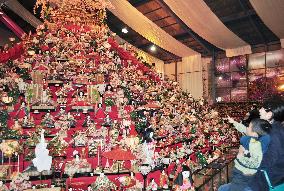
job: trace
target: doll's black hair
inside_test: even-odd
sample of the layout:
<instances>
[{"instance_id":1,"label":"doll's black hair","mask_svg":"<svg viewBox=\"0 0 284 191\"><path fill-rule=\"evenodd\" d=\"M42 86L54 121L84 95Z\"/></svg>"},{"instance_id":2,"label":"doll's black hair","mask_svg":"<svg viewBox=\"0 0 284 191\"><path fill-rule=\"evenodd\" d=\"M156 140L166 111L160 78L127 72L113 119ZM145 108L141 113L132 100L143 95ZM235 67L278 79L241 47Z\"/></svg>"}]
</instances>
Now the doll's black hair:
<instances>
[{"instance_id":1,"label":"doll's black hair","mask_svg":"<svg viewBox=\"0 0 284 191\"><path fill-rule=\"evenodd\" d=\"M148 143L152 141L152 138L150 136L151 133L154 133L154 129L152 128L147 128L143 133L143 142L146 141Z\"/></svg>"},{"instance_id":2,"label":"doll's black hair","mask_svg":"<svg viewBox=\"0 0 284 191\"><path fill-rule=\"evenodd\" d=\"M183 177L182 173L183 172L185 171L189 171L189 180L192 186L193 182L191 170L188 166L184 165L182 167L182 171L178 175L174 181L174 184L177 185L182 186L183 184Z\"/></svg>"},{"instance_id":3,"label":"doll's black hair","mask_svg":"<svg viewBox=\"0 0 284 191\"><path fill-rule=\"evenodd\" d=\"M105 88L105 91L107 91L109 86L110 88L111 86L110 91L113 91L113 87L109 84L107 84Z\"/></svg>"}]
</instances>

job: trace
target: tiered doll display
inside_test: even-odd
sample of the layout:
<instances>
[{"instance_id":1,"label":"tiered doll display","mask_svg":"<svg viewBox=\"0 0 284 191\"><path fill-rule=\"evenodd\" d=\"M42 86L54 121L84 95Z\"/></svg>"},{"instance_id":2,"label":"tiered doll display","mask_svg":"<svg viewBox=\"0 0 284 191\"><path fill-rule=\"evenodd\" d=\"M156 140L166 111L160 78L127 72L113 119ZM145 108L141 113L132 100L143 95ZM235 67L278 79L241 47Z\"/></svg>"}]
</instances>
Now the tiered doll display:
<instances>
[{"instance_id":1,"label":"tiered doll display","mask_svg":"<svg viewBox=\"0 0 284 191\"><path fill-rule=\"evenodd\" d=\"M23 171L28 172L32 169L30 161L34 158L34 149L39 139L39 133L43 128L45 137L48 141L48 148L53 159L52 163L53 173L59 173L60 178L78 176L78 182L66 179L66 188L101 190L109 190L121 185L114 179L118 173L135 173L128 185L124 184L124 188L130 190L140 186L141 177L139 171L141 165L149 165L154 172L158 167L162 167L166 159L172 162L179 160L184 164L189 165L183 171L192 172L207 165L207 163L219 157L223 148L231 145L235 132L230 130L214 110L211 110L203 100L196 100L188 93L182 91L176 82L166 81L160 78L152 66L137 59L133 52L129 52L120 47L115 41L105 22L106 16L106 7L112 7L106 0L71 0L38 0L36 6L41 6L44 24L38 27L35 34L30 34L24 38L25 52L19 59L9 62L1 66L1 88L0 93L2 98L9 97L10 102L1 102L2 111L1 120L1 133L4 139L13 139L17 138L21 148L19 173ZM163 172L160 180L153 179L152 184L156 187L167 188L171 187L167 173ZM193 190L193 185L184 178L173 187L177 190ZM182 173L182 168L176 168L171 173L174 177ZM107 187L104 182L115 182ZM183 172L184 177L189 175Z\"/></svg>"}]
</instances>

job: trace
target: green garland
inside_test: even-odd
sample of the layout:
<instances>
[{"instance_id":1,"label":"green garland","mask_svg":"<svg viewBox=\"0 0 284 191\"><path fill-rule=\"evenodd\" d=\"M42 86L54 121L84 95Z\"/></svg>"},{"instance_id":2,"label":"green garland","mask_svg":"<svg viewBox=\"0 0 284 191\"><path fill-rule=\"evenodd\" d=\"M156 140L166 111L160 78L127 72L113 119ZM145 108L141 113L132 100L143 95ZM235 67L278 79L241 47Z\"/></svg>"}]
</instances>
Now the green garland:
<instances>
[{"instance_id":1,"label":"green garland","mask_svg":"<svg viewBox=\"0 0 284 191\"><path fill-rule=\"evenodd\" d=\"M18 139L16 140L20 139L20 135L19 135L17 130L12 130L7 127L3 127L5 128L1 129L1 131L0 135L1 139L7 140L12 139Z\"/></svg>"},{"instance_id":2,"label":"green garland","mask_svg":"<svg viewBox=\"0 0 284 191\"><path fill-rule=\"evenodd\" d=\"M198 162L200 163L202 167L204 167L208 165L207 161L203 154L199 151L197 151L196 156L198 158Z\"/></svg>"},{"instance_id":3,"label":"green garland","mask_svg":"<svg viewBox=\"0 0 284 191\"><path fill-rule=\"evenodd\" d=\"M124 91L124 95L128 100L132 100L132 94L128 87L124 87L123 90Z\"/></svg>"},{"instance_id":4,"label":"green garland","mask_svg":"<svg viewBox=\"0 0 284 191\"><path fill-rule=\"evenodd\" d=\"M0 110L0 119L1 127L2 127L6 128L7 126L8 117L9 117L7 110Z\"/></svg>"},{"instance_id":5,"label":"green garland","mask_svg":"<svg viewBox=\"0 0 284 191\"><path fill-rule=\"evenodd\" d=\"M30 74L29 74L27 69L23 68L22 68L17 71L18 76L19 74L20 76L23 80L27 80L31 78Z\"/></svg>"},{"instance_id":6,"label":"green garland","mask_svg":"<svg viewBox=\"0 0 284 191\"><path fill-rule=\"evenodd\" d=\"M7 123L9 115L7 110L1 110L0 113L0 124L1 122L0 137L2 139L19 139L20 137L20 135L19 135L17 130L13 130L8 128L8 124Z\"/></svg>"},{"instance_id":7,"label":"green garland","mask_svg":"<svg viewBox=\"0 0 284 191\"><path fill-rule=\"evenodd\" d=\"M141 133L146 127L147 129L147 123L145 122L138 122L136 123L135 124L135 130L139 133Z\"/></svg>"},{"instance_id":8,"label":"green garland","mask_svg":"<svg viewBox=\"0 0 284 191\"><path fill-rule=\"evenodd\" d=\"M13 105L17 103L18 101L18 100L20 93L18 87L15 87L15 88L11 90L8 92L8 96L13 98L13 101L8 105Z\"/></svg>"},{"instance_id":9,"label":"green garland","mask_svg":"<svg viewBox=\"0 0 284 191\"><path fill-rule=\"evenodd\" d=\"M114 103L113 99L109 98L107 98L107 100L106 98L104 102L105 104L105 105L109 107L114 105Z\"/></svg>"},{"instance_id":10,"label":"green garland","mask_svg":"<svg viewBox=\"0 0 284 191\"><path fill-rule=\"evenodd\" d=\"M194 134L196 133L196 128L194 124L193 127L191 129L191 133Z\"/></svg>"},{"instance_id":11,"label":"green garland","mask_svg":"<svg viewBox=\"0 0 284 191\"><path fill-rule=\"evenodd\" d=\"M132 111L130 114L130 116L132 120L136 120L138 117L138 113L136 111Z\"/></svg>"}]
</instances>

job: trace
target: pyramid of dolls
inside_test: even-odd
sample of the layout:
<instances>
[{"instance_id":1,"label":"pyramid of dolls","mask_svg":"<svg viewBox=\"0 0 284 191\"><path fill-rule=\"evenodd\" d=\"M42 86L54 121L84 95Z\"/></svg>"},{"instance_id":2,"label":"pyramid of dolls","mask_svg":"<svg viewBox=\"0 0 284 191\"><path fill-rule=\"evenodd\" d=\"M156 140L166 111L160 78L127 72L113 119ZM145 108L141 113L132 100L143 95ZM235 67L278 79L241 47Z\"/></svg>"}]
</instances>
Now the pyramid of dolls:
<instances>
[{"instance_id":1,"label":"pyramid of dolls","mask_svg":"<svg viewBox=\"0 0 284 191\"><path fill-rule=\"evenodd\" d=\"M1 136L5 139L17 139L21 149L13 149L20 154L19 171L23 171L32 177L40 174L32 166L31 161L34 157L34 148L40 139L40 132L44 129L49 151L53 158L52 170L43 172L46 176L55 173L59 173L61 177L65 175L72 177L76 174L90 173L100 175L97 181L102 178L102 182L92 183L93 190L99 189L98 185L106 186L103 182L115 181L113 177L101 175L105 174L129 172L139 173L140 166L146 164L153 170L164 163L168 159L172 161L185 160L192 171L202 167L219 156L222 149L237 141L235 132L229 130L216 111L212 110L203 100L196 100L188 93L182 91L176 82L166 81L156 72L154 67L136 58L134 52L130 52L122 48L115 42L114 37L106 24L106 8L112 5L104 0L71 0L37 0L36 7L41 7L41 13L44 23L37 28L35 34L26 35L22 43L25 49L23 55L18 59L10 61L1 67L1 108ZM130 181L125 181L120 184L133 184L133 176ZM114 188L116 184L108 184ZM175 170L170 174L175 176Z\"/></svg>"}]
</instances>

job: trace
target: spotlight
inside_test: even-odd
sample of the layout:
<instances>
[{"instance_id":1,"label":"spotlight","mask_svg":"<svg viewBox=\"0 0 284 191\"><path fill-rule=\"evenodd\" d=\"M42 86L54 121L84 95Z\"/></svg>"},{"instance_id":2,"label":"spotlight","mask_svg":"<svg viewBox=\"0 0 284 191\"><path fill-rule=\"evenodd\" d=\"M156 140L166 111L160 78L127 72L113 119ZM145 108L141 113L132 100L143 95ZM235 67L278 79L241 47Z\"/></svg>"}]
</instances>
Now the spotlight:
<instances>
[{"instance_id":1,"label":"spotlight","mask_svg":"<svg viewBox=\"0 0 284 191\"><path fill-rule=\"evenodd\" d=\"M222 80L224 78L221 76L219 76L219 80Z\"/></svg>"},{"instance_id":2,"label":"spotlight","mask_svg":"<svg viewBox=\"0 0 284 191\"><path fill-rule=\"evenodd\" d=\"M3 13L4 12L0 11L0 15L3 15Z\"/></svg>"},{"instance_id":3,"label":"spotlight","mask_svg":"<svg viewBox=\"0 0 284 191\"><path fill-rule=\"evenodd\" d=\"M123 33L127 34L128 32L127 28L125 27L123 28L122 29L122 33Z\"/></svg>"},{"instance_id":4,"label":"spotlight","mask_svg":"<svg viewBox=\"0 0 284 191\"><path fill-rule=\"evenodd\" d=\"M150 49L152 52L156 51L156 46L154 45L153 44L150 48Z\"/></svg>"},{"instance_id":5,"label":"spotlight","mask_svg":"<svg viewBox=\"0 0 284 191\"><path fill-rule=\"evenodd\" d=\"M221 102L222 101L222 97L217 97L216 100L217 102Z\"/></svg>"}]
</instances>

